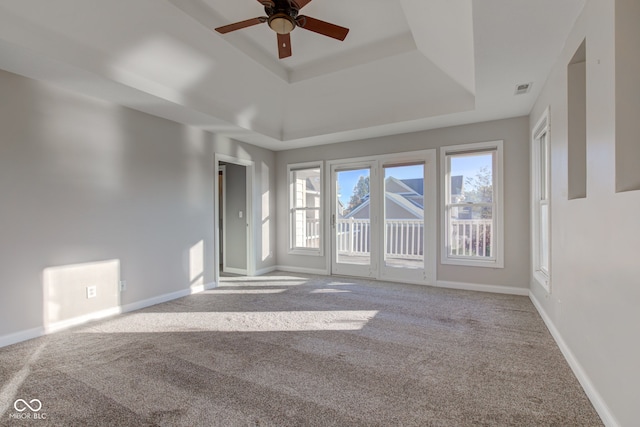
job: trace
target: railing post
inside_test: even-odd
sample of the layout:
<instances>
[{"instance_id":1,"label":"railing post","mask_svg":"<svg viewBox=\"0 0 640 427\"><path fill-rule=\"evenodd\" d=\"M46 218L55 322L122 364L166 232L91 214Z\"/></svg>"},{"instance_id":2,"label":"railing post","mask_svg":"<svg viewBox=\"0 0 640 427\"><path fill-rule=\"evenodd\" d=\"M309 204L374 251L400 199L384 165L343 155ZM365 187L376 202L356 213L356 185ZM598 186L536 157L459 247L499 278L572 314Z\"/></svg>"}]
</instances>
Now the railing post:
<instances>
[{"instance_id":1,"label":"railing post","mask_svg":"<svg viewBox=\"0 0 640 427\"><path fill-rule=\"evenodd\" d=\"M354 218L352 217L350 218L349 219L349 254L353 254L354 240Z\"/></svg>"}]
</instances>

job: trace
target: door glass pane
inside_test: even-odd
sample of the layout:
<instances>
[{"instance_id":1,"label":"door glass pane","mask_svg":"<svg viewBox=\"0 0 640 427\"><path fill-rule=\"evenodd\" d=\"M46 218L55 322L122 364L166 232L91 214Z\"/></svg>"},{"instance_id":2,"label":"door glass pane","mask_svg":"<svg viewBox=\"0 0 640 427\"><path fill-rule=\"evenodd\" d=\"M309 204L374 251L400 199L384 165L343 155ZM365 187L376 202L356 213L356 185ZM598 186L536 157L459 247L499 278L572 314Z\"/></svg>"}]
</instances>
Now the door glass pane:
<instances>
[{"instance_id":1,"label":"door glass pane","mask_svg":"<svg viewBox=\"0 0 640 427\"><path fill-rule=\"evenodd\" d=\"M336 171L337 207L335 225L337 262L347 264L371 265L370 249L371 234L370 219L370 200L369 196L370 170L366 169Z\"/></svg>"},{"instance_id":2,"label":"door glass pane","mask_svg":"<svg viewBox=\"0 0 640 427\"><path fill-rule=\"evenodd\" d=\"M401 268L424 268L424 164L417 165L389 166L384 167L384 249L384 261L386 266Z\"/></svg>"}]
</instances>

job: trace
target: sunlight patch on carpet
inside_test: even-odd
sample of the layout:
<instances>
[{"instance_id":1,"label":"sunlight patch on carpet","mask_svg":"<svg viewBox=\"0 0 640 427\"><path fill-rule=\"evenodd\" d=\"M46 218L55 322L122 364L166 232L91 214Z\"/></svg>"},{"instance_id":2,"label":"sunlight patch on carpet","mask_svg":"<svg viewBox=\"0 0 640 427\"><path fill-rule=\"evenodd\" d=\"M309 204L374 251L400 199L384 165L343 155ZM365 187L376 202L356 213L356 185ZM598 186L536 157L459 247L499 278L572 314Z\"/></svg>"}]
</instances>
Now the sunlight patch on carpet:
<instances>
[{"instance_id":1,"label":"sunlight patch on carpet","mask_svg":"<svg viewBox=\"0 0 640 427\"><path fill-rule=\"evenodd\" d=\"M324 289L315 289L310 292L311 293L313 294L318 293L351 293L351 291L349 290L335 289L328 288Z\"/></svg>"},{"instance_id":2,"label":"sunlight patch on carpet","mask_svg":"<svg viewBox=\"0 0 640 427\"><path fill-rule=\"evenodd\" d=\"M281 289L275 288L273 289L216 289L212 292L208 292L210 293L220 295L243 294L277 294L285 292L288 289Z\"/></svg>"},{"instance_id":3,"label":"sunlight patch on carpet","mask_svg":"<svg viewBox=\"0 0 640 427\"><path fill-rule=\"evenodd\" d=\"M295 331L343 331L360 330L379 312L374 310L343 310L339 311L302 311L268 312L218 312L138 313L111 320L107 323L79 329L76 333L153 333L176 332L272 332Z\"/></svg>"}]
</instances>

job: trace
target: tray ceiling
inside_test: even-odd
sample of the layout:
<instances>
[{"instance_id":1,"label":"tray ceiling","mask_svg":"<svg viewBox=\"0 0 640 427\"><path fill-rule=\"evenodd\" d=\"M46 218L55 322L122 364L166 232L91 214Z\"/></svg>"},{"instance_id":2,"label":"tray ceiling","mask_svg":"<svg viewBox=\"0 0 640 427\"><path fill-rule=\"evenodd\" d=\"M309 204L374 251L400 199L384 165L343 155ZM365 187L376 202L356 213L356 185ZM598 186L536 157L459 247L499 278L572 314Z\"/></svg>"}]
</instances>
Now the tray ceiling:
<instances>
[{"instance_id":1,"label":"tray ceiling","mask_svg":"<svg viewBox=\"0 0 640 427\"><path fill-rule=\"evenodd\" d=\"M313 0L303 10L303 14L350 28L346 41L342 42L298 28L291 33L293 56L279 61L275 34L264 24L221 36L212 28L265 14L256 0L111 0L107 2L96 0L3 0L0 4L0 68L56 84L140 110L276 150L363 138L528 114L537 95L583 5L585 0L514 0L428 0ZM516 84L533 82L532 90L526 95L513 95Z\"/></svg>"}]
</instances>

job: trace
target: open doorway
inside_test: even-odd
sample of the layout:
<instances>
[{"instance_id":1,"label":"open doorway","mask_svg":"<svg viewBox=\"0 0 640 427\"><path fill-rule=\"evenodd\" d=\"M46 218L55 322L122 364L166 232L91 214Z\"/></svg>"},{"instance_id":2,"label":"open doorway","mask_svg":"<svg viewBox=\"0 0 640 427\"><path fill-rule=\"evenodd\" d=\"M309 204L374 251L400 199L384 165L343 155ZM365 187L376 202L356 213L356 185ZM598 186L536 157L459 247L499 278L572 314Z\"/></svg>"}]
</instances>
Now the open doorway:
<instances>
[{"instance_id":1,"label":"open doorway","mask_svg":"<svg viewBox=\"0 0 640 427\"><path fill-rule=\"evenodd\" d=\"M226 178L226 164L220 164L218 168L218 195L217 199L218 203L218 221L217 221L219 241L218 242L218 249L219 253L218 262L219 272L223 275L226 262L224 260L226 254L224 249L225 243L224 223L225 219L225 202L226 192L225 188Z\"/></svg>"},{"instance_id":2,"label":"open doorway","mask_svg":"<svg viewBox=\"0 0 640 427\"><path fill-rule=\"evenodd\" d=\"M252 193L253 163L221 155L216 155L215 166L218 172L217 177L215 201L216 205L215 209L216 239L215 243L217 277L253 274L253 260L251 256L252 240L251 225L253 220L251 207Z\"/></svg>"}]
</instances>

